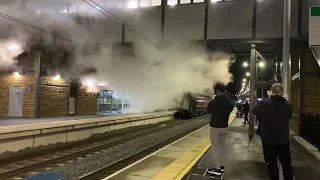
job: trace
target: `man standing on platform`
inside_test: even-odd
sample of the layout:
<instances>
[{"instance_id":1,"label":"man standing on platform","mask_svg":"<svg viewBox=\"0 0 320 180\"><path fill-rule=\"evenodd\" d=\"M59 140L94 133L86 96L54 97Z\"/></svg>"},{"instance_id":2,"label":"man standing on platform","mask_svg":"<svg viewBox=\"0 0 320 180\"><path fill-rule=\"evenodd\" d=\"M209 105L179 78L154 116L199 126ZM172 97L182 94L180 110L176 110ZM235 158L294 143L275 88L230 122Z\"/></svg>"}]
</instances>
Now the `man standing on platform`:
<instances>
[{"instance_id":1,"label":"man standing on platform","mask_svg":"<svg viewBox=\"0 0 320 180\"><path fill-rule=\"evenodd\" d=\"M234 102L227 93L225 93L227 87L223 84L219 83L214 87L217 93L213 99L209 103L207 108L207 112L211 114L210 125L210 132L211 150L213 158L214 163L213 168L208 169L208 173L219 176L223 175L225 165L226 157L225 141L227 135L228 123L229 117L234 107Z\"/></svg>"},{"instance_id":2,"label":"man standing on platform","mask_svg":"<svg viewBox=\"0 0 320 180\"><path fill-rule=\"evenodd\" d=\"M249 113L249 104L247 100L246 100L244 105L243 105L244 119L244 125L249 124L249 117L248 119Z\"/></svg>"},{"instance_id":3,"label":"man standing on platform","mask_svg":"<svg viewBox=\"0 0 320 180\"><path fill-rule=\"evenodd\" d=\"M278 83L273 85L271 89L273 95L269 98L265 99L253 109L252 113L256 115L259 120L259 126L260 134L262 141L265 161L267 164L267 169L271 180L279 180L278 158L280 162L282 167L284 178L286 180L293 180L293 172L291 164L291 155L289 139L289 122L291 118L292 114L292 105L287 102L283 95L283 88L282 84Z\"/></svg>"}]
</instances>

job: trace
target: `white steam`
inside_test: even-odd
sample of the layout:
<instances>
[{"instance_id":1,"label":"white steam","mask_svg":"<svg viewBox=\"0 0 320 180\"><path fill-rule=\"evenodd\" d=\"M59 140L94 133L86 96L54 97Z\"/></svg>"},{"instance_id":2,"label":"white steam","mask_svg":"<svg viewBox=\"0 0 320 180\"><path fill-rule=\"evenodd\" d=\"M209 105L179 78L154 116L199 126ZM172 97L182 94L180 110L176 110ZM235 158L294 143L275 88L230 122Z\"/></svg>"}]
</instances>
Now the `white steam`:
<instances>
[{"instance_id":1,"label":"white steam","mask_svg":"<svg viewBox=\"0 0 320 180\"><path fill-rule=\"evenodd\" d=\"M219 53L213 53L209 55L205 52L203 47L199 47L195 45L173 45L167 46L163 52L153 47L147 45L138 44L134 51L138 57L129 59L113 58L105 52L110 52L110 48L106 47L102 48L100 52L90 57L90 64L98 69L95 77L96 85L94 89L98 91L98 83L107 82L107 88L115 91L129 101L131 107L126 111L133 112L141 112L152 111L160 109L169 109L177 107L177 103L181 100L182 95L187 92L198 93L202 94L209 89L213 93L212 88L215 83L220 82L226 84L231 81L232 76L229 72L230 58L229 54ZM88 61L77 57L77 63L82 64ZM81 81L86 84L88 80Z\"/></svg>"},{"instance_id":2,"label":"white steam","mask_svg":"<svg viewBox=\"0 0 320 180\"><path fill-rule=\"evenodd\" d=\"M66 44L74 46L75 60L74 65L70 68L60 69L61 76L78 76L83 84L87 86L87 90L91 92L97 92L102 89L107 89L116 91L119 96L129 101L130 107L127 111L136 112L142 112L151 111L159 109L168 109L177 107L177 103L185 92L199 93L202 94L209 89L212 93L212 85L218 82L226 84L231 81L232 76L229 72L230 60L230 56L221 52L217 53L208 53L205 49L203 45L197 45L190 43L183 43L179 40L172 40L172 42L181 42L172 44L161 43L162 51L147 43L135 43L134 50L135 57L127 57L121 52L115 52L111 45L115 42L121 41L121 36L119 32L117 35L110 33L112 29L118 27L121 33L121 26L115 22L113 26L104 22L109 19L103 16L95 17L92 13L89 19L85 19L76 20L70 16L51 17L37 14L32 16L13 14L14 11L10 11L12 16L22 19L30 23L51 31L56 32L76 42L77 43L69 43L58 38L57 45L64 45ZM22 52L22 46L9 45L7 40L0 42L0 68L6 68L15 66L14 58ZM52 44L53 37L12 22L6 21L14 28L30 36L36 34L37 37L42 36L45 45ZM80 71L85 67L93 67L97 69L97 73L80 77ZM84 53L82 49L90 47L90 43L95 44L99 44L98 51L91 53ZM152 22L148 22L148 26L152 26ZM148 35L153 32L147 32ZM104 25L108 24L108 28Z\"/></svg>"},{"instance_id":3,"label":"white steam","mask_svg":"<svg viewBox=\"0 0 320 180\"><path fill-rule=\"evenodd\" d=\"M14 59L23 52L23 48L21 44L17 41L13 40L3 40L1 41L0 42L0 70L5 70L9 68L12 68L16 66L17 63L18 62Z\"/></svg>"}]
</instances>

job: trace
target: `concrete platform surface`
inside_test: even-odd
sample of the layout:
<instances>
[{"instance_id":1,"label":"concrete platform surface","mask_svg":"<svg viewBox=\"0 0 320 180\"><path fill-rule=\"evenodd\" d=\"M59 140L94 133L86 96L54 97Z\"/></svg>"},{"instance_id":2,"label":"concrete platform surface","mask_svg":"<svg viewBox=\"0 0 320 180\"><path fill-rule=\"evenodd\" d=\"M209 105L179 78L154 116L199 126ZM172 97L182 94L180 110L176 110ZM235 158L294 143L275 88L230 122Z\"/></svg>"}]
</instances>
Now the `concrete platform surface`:
<instances>
[{"instance_id":1,"label":"concrete platform surface","mask_svg":"<svg viewBox=\"0 0 320 180\"><path fill-rule=\"evenodd\" d=\"M226 170L223 179L228 180L269 180L264 159L261 141L259 136L256 135L249 145L248 134L248 126L242 126L243 119L236 119L229 128L227 139L227 161ZM294 170L294 175L296 180L319 180L320 174L320 162L299 145L296 141L292 141L291 145L292 157L293 161L292 163ZM213 178L209 175L205 176L203 175L207 168L212 167L213 163L210 151L209 149L205 154L192 168L183 179L188 180L212 180ZM283 179L281 169L280 168L281 179Z\"/></svg>"},{"instance_id":2,"label":"concrete platform surface","mask_svg":"<svg viewBox=\"0 0 320 180\"><path fill-rule=\"evenodd\" d=\"M181 179L184 175L202 156L210 146L209 133L209 126L207 126L195 132L190 134L153 154L137 162L110 176L105 178L104 180L145 180L170 180ZM237 114L235 110L231 115L229 120L230 124Z\"/></svg>"},{"instance_id":3,"label":"concrete platform surface","mask_svg":"<svg viewBox=\"0 0 320 180\"><path fill-rule=\"evenodd\" d=\"M174 111L168 111L166 112L135 114L129 114L118 116L105 116L92 118L72 120L61 120L49 122L42 122L30 124L23 124L7 126L0 126L0 153L8 151L15 152L27 148L32 148L44 145L59 143L72 142L86 139L95 134L99 134L114 130L135 126L159 123L160 122L173 120Z\"/></svg>"},{"instance_id":4,"label":"concrete platform surface","mask_svg":"<svg viewBox=\"0 0 320 180\"><path fill-rule=\"evenodd\" d=\"M128 114L114 113L98 113L97 115L79 116L75 116L57 117L39 118L38 119L28 118L20 118L4 117L0 117L0 126L8 126L26 124L33 124L40 123L53 122L62 121L77 120L82 119L95 118L113 116L126 115Z\"/></svg>"}]
</instances>

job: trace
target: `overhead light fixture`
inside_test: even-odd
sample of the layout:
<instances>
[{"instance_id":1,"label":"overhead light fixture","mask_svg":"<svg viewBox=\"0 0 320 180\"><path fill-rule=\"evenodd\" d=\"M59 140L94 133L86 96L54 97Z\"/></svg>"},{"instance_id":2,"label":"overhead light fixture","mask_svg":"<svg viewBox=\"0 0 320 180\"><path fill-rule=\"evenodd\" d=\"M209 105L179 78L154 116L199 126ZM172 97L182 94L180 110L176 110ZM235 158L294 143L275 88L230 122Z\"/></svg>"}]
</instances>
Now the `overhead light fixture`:
<instances>
[{"instance_id":1,"label":"overhead light fixture","mask_svg":"<svg viewBox=\"0 0 320 180\"><path fill-rule=\"evenodd\" d=\"M258 64L260 68L262 68L266 65L265 64L262 60L261 62L258 63L260 64Z\"/></svg>"},{"instance_id":2,"label":"overhead light fixture","mask_svg":"<svg viewBox=\"0 0 320 180\"><path fill-rule=\"evenodd\" d=\"M67 13L69 12L65 9L64 12Z\"/></svg>"},{"instance_id":3,"label":"overhead light fixture","mask_svg":"<svg viewBox=\"0 0 320 180\"><path fill-rule=\"evenodd\" d=\"M248 80L244 79L243 78L243 82L246 82Z\"/></svg>"},{"instance_id":4,"label":"overhead light fixture","mask_svg":"<svg viewBox=\"0 0 320 180\"><path fill-rule=\"evenodd\" d=\"M250 76L250 73L248 72L247 71L246 76Z\"/></svg>"},{"instance_id":5,"label":"overhead light fixture","mask_svg":"<svg viewBox=\"0 0 320 180\"><path fill-rule=\"evenodd\" d=\"M244 67L248 67L250 65L246 62L244 62L243 65Z\"/></svg>"}]
</instances>

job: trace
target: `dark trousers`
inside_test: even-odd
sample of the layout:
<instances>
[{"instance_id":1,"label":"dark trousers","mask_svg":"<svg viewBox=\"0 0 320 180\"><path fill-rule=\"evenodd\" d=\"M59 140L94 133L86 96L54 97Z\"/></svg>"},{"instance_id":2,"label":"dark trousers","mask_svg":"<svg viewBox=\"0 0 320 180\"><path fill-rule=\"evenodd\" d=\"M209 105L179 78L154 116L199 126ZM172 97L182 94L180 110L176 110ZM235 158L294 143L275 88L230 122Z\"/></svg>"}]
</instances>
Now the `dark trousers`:
<instances>
[{"instance_id":1,"label":"dark trousers","mask_svg":"<svg viewBox=\"0 0 320 180\"><path fill-rule=\"evenodd\" d=\"M279 174L278 163L277 158L280 162L282 167L284 178L286 180L293 180L293 172L291 164L291 156L290 145L289 143L284 145L271 145L263 143L263 148L265 161L267 164L267 168L270 178L270 180L279 180Z\"/></svg>"},{"instance_id":2,"label":"dark trousers","mask_svg":"<svg viewBox=\"0 0 320 180\"><path fill-rule=\"evenodd\" d=\"M244 123L249 123L249 118L248 120L249 113L245 112L244 113Z\"/></svg>"}]
</instances>

